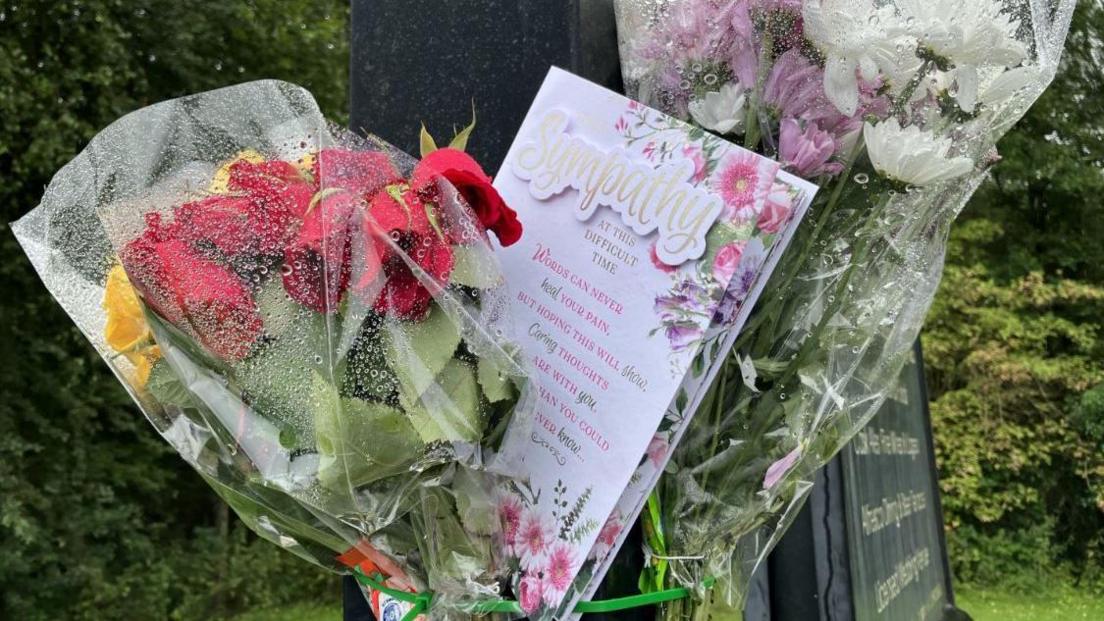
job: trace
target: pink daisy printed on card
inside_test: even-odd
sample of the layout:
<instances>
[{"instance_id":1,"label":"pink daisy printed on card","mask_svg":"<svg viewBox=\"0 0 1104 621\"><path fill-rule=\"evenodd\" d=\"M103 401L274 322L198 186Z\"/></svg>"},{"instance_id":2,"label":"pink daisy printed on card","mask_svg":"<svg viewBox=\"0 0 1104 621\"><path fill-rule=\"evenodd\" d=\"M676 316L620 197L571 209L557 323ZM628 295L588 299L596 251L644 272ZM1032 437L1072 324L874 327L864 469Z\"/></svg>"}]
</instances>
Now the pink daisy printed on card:
<instances>
[{"instance_id":1,"label":"pink daisy printed on card","mask_svg":"<svg viewBox=\"0 0 1104 621\"><path fill-rule=\"evenodd\" d=\"M510 493L502 493L498 499L497 513L502 530L501 534L503 547L508 555L513 555L516 540L521 526L522 506L520 498Z\"/></svg>"},{"instance_id":2,"label":"pink daisy printed on card","mask_svg":"<svg viewBox=\"0 0 1104 621\"><path fill-rule=\"evenodd\" d=\"M573 546L565 542L558 542L551 549L543 575L543 596L548 604L555 605L563 598L575 575L575 555Z\"/></svg>"},{"instance_id":3,"label":"pink daisy printed on card","mask_svg":"<svg viewBox=\"0 0 1104 621\"><path fill-rule=\"evenodd\" d=\"M543 562L545 555L555 539L554 529L555 525L551 520L536 511L526 511L521 518L519 530L515 537L514 546L522 566L527 569L535 568Z\"/></svg>"},{"instance_id":4,"label":"pink daisy printed on card","mask_svg":"<svg viewBox=\"0 0 1104 621\"><path fill-rule=\"evenodd\" d=\"M740 224L756 221L759 215L758 207L769 193L779 168L778 164L765 159L749 151L734 150L722 158L710 180L710 185L721 197L724 203L722 218L730 222Z\"/></svg>"}]
</instances>

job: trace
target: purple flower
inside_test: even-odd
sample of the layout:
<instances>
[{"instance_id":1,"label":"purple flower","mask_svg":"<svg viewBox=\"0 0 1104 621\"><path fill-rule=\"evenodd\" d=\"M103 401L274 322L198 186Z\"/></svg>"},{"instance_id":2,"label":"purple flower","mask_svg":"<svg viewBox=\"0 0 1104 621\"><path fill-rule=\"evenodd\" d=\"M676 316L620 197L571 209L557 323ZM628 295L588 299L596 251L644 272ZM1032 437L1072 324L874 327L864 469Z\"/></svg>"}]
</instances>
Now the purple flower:
<instances>
[{"instance_id":1,"label":"purple flower","mask_svg":"<svg viewBox=\"0 0 1104 621\"><path fill-rule=\"evenodd\" d=\"M808 178L819 176L824 174L837 175L843 170L843 164L831 161L837 150L836 142L831 134L818 128L815 123L808 123L803 131L799 121L789 118L782 121L779 144L779 154L784 167L797 175Z\"/></svg>"},{"instance_id":2,"label":"purple flower","mask_svg":"<svg viewBox=\"0 0 1104 621\"><path fill-rule=\"evenodd\" d=\"M724 11L728 14L724 16L731 25L734 38L730 54L729 64L733 74L741 84L748 88L756 83L758 68L758 58L755 31L750 12L748 2L737 1L729 3Z\"/></svg>"},{"instance_id":3,"label":"purple flower","mask_svg":"<svg viewBox=\"0 0 1104 621\"><path fill-rule=\"evenodd\" d=\"M764 85L764 101L784 119L797 119L828 133L835 143L836 154L846 150L853 144L862 128L864 116L871 115L884 118L889 112L889 101L885 96L877 94L881 86L880 79L870 82L860 82L860 106L855 115L845 116L828 100L823 88L824 80L823 69L806 58L796 48L787 51L777 59Z\"/></svg>"},{"instance_id":4,"label":"purple flower","mask_svg":"<svg viewBox=\"0 0 1104 621\"><path fill-rule=\"evenodd\" d=\"M703 329L695 315L701 316L711 312L712 302L709 290L692 279L688 278L678 281L667 295L657 296L653 307L660 319L660 324L674 352L683 351L698 342L703 337Z\"/></svg>"},{"instance_id":5,"label":"purple flower","mask_svg":"<svg viewBox=\"0 0 1104 621\"><path fill-rule=\"evenodd\" d=\"M739 264L720 300L714 314L714 323L728 323L742 302L746 299L758 276L766 260L766 250L760 237L754 237L745 244L742 250Z\"/></svg>"},{"instance_id":6,"label":"purple flower","mask_svg":"<svg viewBox=\"0 0 1104 621\"><path fill-rule=\"evenodd\" d=\"M660 69L653 78L651 91L658 105L670 114L686 119L691 94L695 87L704 86L707 90L714 89L733 78L747 88L755 84L758 65L757 43L748 0L691 0L672 4L653 31L650 40L636 49L634 53Z\"/></svg>"},{"instance_id":7,"label":"purple flower","mask_svg":"<svg viewBox=\"0 0 1104 621\"><path fill-rule=\"evenodd\" d=\"M764 490L769 490L775 487L792 468L797 462L801 456L800 447L794 449L783 458L775 462L769 467L765 476L763 487Z\"/></svg>"},{"instance_id":8,"label":"purple flower","mask_svg":"<svg viewBox=\"0 0 1104 621\"><path fill-rule=\"evenodd\" d=\"M831 106L823 92L823 70L807 59L796 49L791 49L780 56L776 61L768 76L764 86L764 101L777 110L782 117L799 118L811 113L815 116L822 116L820 109Z\"/></svg>"},{"instance_id":9,"label":"purple flower","mask_svg":"<svg viewBox=\"0 0 1104 621\"><path fill-rule=\"evenodd\" d=\"M703 330L696 322L686 321L679 321L667 326L665 333L674 352L680 352L689 348L700 340L703 335Z\"/></svg>"},{"instance_id":10,"label":"purple flower","mask_svg":"<svg viewBox=\"0 0 1104 621\"><path fill-rule=\"evenodd\" d=\"M667 295L659 296L655 299L654 309L663 320L676 320L689 312L702 312L708 299L708 291L703 287L690 279L684 279L677 283Z\"/></svg>"}]
</instances>

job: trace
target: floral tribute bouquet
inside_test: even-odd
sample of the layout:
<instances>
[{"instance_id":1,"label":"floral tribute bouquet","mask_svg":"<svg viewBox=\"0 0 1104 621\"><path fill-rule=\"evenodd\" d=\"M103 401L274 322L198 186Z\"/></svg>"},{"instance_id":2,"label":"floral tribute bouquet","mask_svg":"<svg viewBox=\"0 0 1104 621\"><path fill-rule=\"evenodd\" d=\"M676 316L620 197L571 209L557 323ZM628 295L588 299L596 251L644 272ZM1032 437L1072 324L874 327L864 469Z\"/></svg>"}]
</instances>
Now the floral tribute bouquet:
<instances>
[{"instance_id":1,"label":"floral tribute bouquet","mask_svg":"<svg viewBox=\"0 0 1104 621\"><path fill-rule=\"evenodd\" d=\"M356 566L401 591L435 591L435 610L447 615L472 600L497 596L501 572L490 545L499 528L492 505L499 477L491 473L495 449L515 409L524 407L523 372L510 352L500 272L488 242L488 231L506 246L519 239L521 227L474 160L462 152L470 127L442 150L425 133L420 163L376 139L360 139L326 124L308 92L286 83L264 80L165 102L132 113L105 129L53 179L40 205L13 228L46 285L111 367L158 431L259 535L314 563L337 571Z\"/></svg>"},{"instance_id":2,"label":"floral tribute bouquet","mask_svg":"<svg viewBox=\"0 0 1104 621\"><path fill-rule=\"evenodd\" d=\"M747 577L778 541L811 486L812 474L838 451L878 410L906 361L939 281L948 227L998 158L995 143L1024 113L1054 77L1074 5L1074 0L617 0L616 5L624 75L629 96L780 161L784 169L816 182L822 188L768 284L765 292L672 456L643 516L650 560L640 580L646 590L680 585L698 589L708 579L717 579L715 588L693 600L669 604L663 613L672 618L731 613L742 604Z\"/></svg>"}]
</instances>

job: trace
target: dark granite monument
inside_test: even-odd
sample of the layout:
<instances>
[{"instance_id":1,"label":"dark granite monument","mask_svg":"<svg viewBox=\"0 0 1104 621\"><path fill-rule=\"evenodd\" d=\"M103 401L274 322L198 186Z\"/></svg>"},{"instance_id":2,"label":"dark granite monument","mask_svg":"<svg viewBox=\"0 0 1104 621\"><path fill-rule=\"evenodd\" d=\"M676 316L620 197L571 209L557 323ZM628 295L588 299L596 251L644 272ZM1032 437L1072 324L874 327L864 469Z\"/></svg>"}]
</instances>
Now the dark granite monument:
<instances>
[{"instance_id":1,"label":"dark granite monument","mask_svg":"<svg viewBox=\"0 0 1104 621\"><path fill-rule=\"evenodd\" d=\"M819 621L867 621L882 620L949 621L968 618L953 606L953 593L947 559L921 351L917 345L914 360L903 370L899 387L865 429L819 473L808 502L770 558L767 585L770 616L759 618Z\"/></svg>"}]
</instances>

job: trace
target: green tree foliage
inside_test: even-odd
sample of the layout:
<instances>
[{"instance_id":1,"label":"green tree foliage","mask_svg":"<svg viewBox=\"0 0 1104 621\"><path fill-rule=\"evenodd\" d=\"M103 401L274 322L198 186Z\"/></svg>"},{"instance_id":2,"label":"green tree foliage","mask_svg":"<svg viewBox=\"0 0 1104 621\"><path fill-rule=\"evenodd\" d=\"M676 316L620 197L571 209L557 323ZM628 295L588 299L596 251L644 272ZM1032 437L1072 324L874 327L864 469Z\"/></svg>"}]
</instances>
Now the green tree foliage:
<instances>
[{"instance_id":1,"label":"green tree foliage","mask_svg":"<svg viewBox=\"0 0 1104 621\"><path fill-rule=\"evenodd\" d=\"M959 578L981 582L1003 582L1011 576L1034 577L1057 568L1097 581L1104 566L1104 205L1104 126L1100 121L1104 92L1100 86L1100 64L1104 49L1104 10L1097 1L1079 3L1063 67L1056 81L1023 121L1000 145L1003 160L969 207L952 235L945 280L928 321L924 338L941 479L952 556Z\"/></svg>"},{"instance_id":2,"label":"green tree foliage","mask_svg":"<svg viewBox=\"0 0 1104 621\"><path fill-rule=\"evenodd\" d=\"M211 619L254 605L270 605L314 595L338 596L333 578L251 535L233 521L202 481L162 442L37 279L9 231L0 234L0 289L4 297L0 314L0 619ZM256 0L248 2L157 0L88 0L0 4L0 223L17 219L36 204L53 172L74 156L97 131L126 112L160 100L256 78L275 77L299 83L314 91L324 111L339 122L345 115L348 63L348 4L340 0Z\"/></svg>"}]
</instances>

